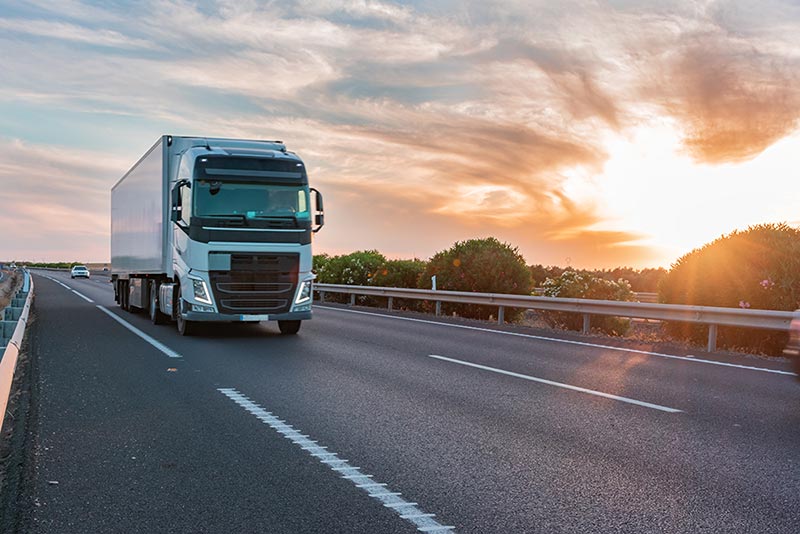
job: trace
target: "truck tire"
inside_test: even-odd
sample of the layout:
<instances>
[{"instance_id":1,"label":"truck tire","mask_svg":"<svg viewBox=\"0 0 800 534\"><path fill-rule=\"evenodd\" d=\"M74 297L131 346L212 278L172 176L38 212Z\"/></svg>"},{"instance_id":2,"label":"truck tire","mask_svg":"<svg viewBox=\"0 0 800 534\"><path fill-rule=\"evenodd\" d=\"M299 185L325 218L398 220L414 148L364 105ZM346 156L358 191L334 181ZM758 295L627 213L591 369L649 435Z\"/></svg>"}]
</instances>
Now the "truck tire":
<instances>
[{"instance_id":1,"label":"truck tire","mask_svg":"<svg viewBox=\"0 0 800 534\"><path fill-rule=\"evenodd\" d=\"M176 324L179 335L184 336L191 336L195 334L197 329L196 322L192 321L186 320L182 314L179 307L177 314Z\"/></svg>"},{"instance_id":2,"label":"truck tire","mask_svg":"<svg viewBox=\"0 0 800 534\"><path fill-rule=\"evenodd\" d=\"M127 281L118 281L120 307L125 311L130 311L129 302L129 293Z\"/></svg>"},{"instance_id":3,"label":"truck tire","mask_svg":"<svg viewBox=\"0 0 800 534\"><path fill-rule=\"evenodd\" d=\"M149 315L152 323L158 325L166 324L168 317L160 311L158 297L158 285L156 281L151 280L149 283Z\"/></svg>"},{"instance_id":4,"label":"truck tire","mask_svg":"<svg viewBox=\"0 0 800 534\"><path fill-rule=\"evenodd\" d=\"M794 368L796 375L797 380L800 381L800 353L799 355L795 355L793 358Z\"/></svg>"},{"instance_id":5,"label":"truck tire","mask_svg":"<svg viewBox=\"0 0 800 534\"><path fill-rule=\"evenodd\" d=\"M302 320L279 320L278 323L279 329L282 335L293 335L297 334L301 326Z\"/></svg>"}]
</instances>

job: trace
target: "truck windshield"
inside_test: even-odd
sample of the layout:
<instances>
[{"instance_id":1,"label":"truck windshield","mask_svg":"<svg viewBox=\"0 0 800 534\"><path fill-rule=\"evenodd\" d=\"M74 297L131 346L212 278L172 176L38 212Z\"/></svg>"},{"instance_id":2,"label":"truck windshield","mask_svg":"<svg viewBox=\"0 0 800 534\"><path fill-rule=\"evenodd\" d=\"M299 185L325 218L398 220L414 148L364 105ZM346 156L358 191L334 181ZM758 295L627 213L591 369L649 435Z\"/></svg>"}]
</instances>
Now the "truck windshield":
<instances>
[{"instance_id":1,"label":"truck windshield","mask_svg":"<svg viewBox=\"0 0 800 534\"><path fill-rule=\"evenodd\" d=\"M236 215L251 219L280 217L303 218L310 218L307 186L295 185L277 185L252 182L239 182L208 180L197 180L194 185L194 198L193 215L201 217L226 216Z\"/></svg>"}]
</instances>

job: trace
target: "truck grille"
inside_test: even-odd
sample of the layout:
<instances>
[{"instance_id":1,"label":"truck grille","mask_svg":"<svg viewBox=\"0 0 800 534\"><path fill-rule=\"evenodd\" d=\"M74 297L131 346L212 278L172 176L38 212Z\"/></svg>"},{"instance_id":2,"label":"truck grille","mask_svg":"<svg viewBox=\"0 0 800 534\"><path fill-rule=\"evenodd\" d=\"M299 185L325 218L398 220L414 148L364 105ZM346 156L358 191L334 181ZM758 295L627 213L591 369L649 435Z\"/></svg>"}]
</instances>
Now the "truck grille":
<instances>
[{"instance_id":1,"label":"truck grille","mask_svg":"<svg viewBox=\"0 0 800 534\"><path fill-rule=\"evenodd\" d=\"M231 254L231 271L213 271L209 272L213 295L221 313L238 314L276 314L289 312L298 281L299 256L295 254Z\"/></svg>"}]
</instances>

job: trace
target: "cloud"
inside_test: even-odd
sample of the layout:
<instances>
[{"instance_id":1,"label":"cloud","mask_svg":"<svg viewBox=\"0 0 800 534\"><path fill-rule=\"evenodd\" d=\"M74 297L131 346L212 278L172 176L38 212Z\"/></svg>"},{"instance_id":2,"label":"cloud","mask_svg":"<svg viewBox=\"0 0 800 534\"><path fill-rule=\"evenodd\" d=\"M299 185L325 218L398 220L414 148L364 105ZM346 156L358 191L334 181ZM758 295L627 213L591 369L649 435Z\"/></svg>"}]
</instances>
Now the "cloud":
<instances>
[{"instance_id":1,"label":"cloud","mask_svg":"<svg viewBox=\"0 0 800 534\"><path fill-rule=\"evenodd\" d=\"M101 260L108 257L109 214L110 210L110 187L121 174L124 164L104 154L83 150L68 150L30 145L19 141L0 138L0 188L4 191L2 208L0 212L0 225L3 243L0 249L6 255L10 253L18 258L84 258Z\"/></svg>"},{"instance_id":2,"label":"cloud","mask_svg":"<svg viewBox=\"0 0 800 534\"><path fill-rule=\"evenodd\" d=\"M32 20L0 18L0 30L4 30L10 33L25 34L50 39L63 40L105 47L134 48L150 49L156 47L151 42L126 36L114 30L93 29L69 23L40 20Z\"/></svg>"},{"instance_id":3,"label":"cloud","mask_svg":"<svg viewBox=\"0 0 800 534\"><path fill-rule=\"evenodd\" d=\"M685 132L685 147L695 160L707 163L737 162L753 158L775 142L791 133L797 128L800 117L800 58L780 57L761 51L749 43L712 33L703 33L683 37L684 44L669 54L669 81L662 79L658 98L662 106L679 121Z\"/></svg>"},{"instance_id":4,"label":"cloud","mask_svg":"<svg viewBox=\"0 0 800 534\"><path fill-rule=\"evenodd\" d=\"M760 2L757 8L734 2L715 2L699 7L691 14L676 12L654 17L638 31L632 32L626 43L639 76L635 81L643 90L630 96L634 103L652 104L676 119L684 134L684 148L695 161L711 164L736 163L752 159L777 141L789 135L798 128L800 117L800 50L795 36L800 29L800 8L779 2Z\"/></svg>"}]
</instances>

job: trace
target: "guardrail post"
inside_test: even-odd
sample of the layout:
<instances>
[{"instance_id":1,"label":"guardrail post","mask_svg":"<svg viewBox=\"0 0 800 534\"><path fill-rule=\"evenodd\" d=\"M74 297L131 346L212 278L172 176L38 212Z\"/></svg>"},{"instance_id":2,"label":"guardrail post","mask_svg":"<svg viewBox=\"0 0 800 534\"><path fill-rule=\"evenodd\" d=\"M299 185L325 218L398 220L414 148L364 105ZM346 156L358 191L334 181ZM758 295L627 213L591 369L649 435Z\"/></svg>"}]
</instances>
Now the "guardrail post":
<instances>
[{"instance_id":1,"label":"guardrail post","mask_svg":"<svg viewBox=\"0 0 800 534\"><path fill-rule=\"evenodd\" d=\"M436 301L435 306L435 314L436 316L440 316L441 312L441 303L440 301Z\"/></svg>"},{"instance_id":2,"label":"guardrail post","mask_svg":"<svg viewBox=\"0 0 800 534\"><path fill-rule=\"evenodd\" d=\"M499 305L498 310L498 324L503 326L504 322L504 307Z\"/></svg>"},{"instance_id":3,"label":"guardrail post","mask_svg":"<svg viewBox=\"0 0 800 534\"><path fill-rule=\"evenodd\" d=\"M325 292L323 291L319 291L320 301L322 303L326 302L325 301Z\"/></svg>"},{"instance_id":4,"label":"guardrail post","mask_svg":"<svg viewBox=\"0 0 800 534\"><path fill-rule=\"evenodd\" d=\"M709 325L708 340L707 351L712 352L716 350L717 332L717 326L718 325L714 324Z\"/></svg>"},{"instance_id":5,"label":"guardrail post","mask_svg":"<svg viewBox=\"0 0 800 534\"><path fill-rule=\"evenodd\" d=\"M389 296L391 297L388 297L388 310L391 311L393 310L393 297Z\"/></svg>"},{"instance_id":6,"label":"guardrail post","mask_svg":"<svg viewBox=\"0 0 800 534\"><path fill-rule=\"evenodd\" d=\"M350 295L350 306L354 306L355 304L356 295L354 293Z\"/></svg>"},{"instance_id":7,"label":"guardrail post","mask_svg":"<svg viewBox=\"0 0 800 534\"><path fill-rule=\"evenodd\" d=\"M582 333L585 334L589 334L590 332L590 314L583 314L583 318Z\"/></svg>"}]
</instances>

